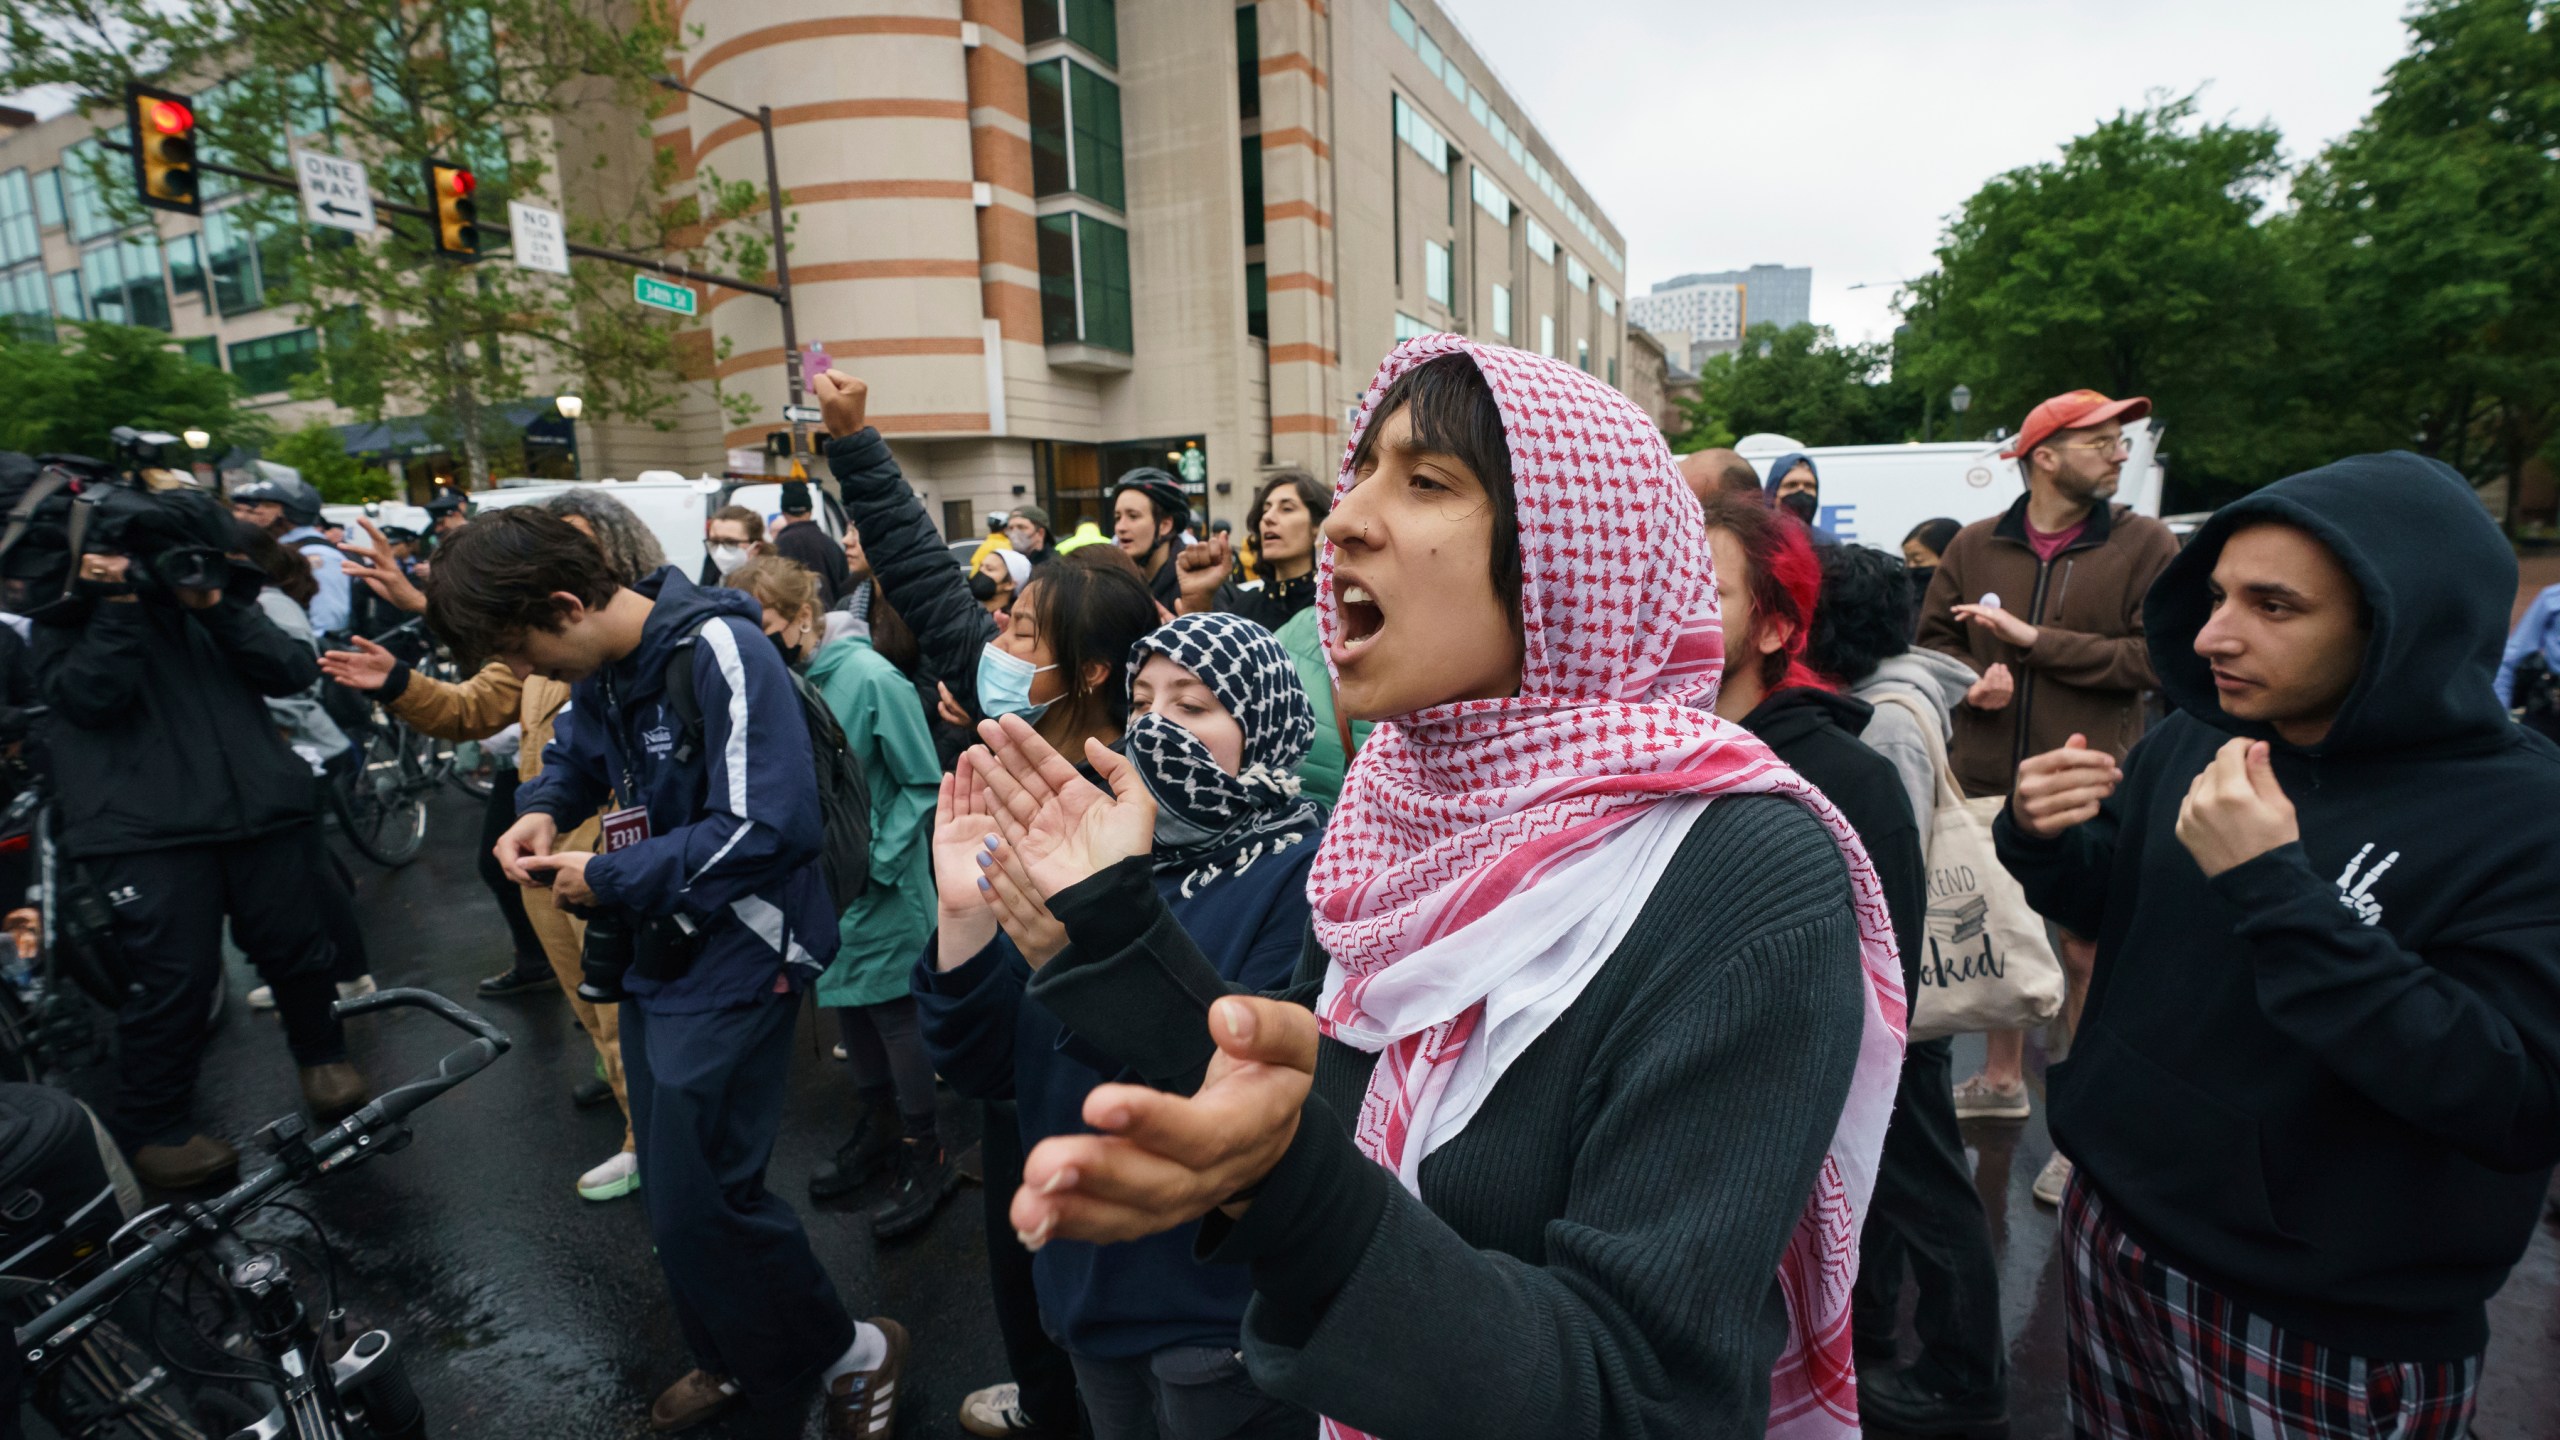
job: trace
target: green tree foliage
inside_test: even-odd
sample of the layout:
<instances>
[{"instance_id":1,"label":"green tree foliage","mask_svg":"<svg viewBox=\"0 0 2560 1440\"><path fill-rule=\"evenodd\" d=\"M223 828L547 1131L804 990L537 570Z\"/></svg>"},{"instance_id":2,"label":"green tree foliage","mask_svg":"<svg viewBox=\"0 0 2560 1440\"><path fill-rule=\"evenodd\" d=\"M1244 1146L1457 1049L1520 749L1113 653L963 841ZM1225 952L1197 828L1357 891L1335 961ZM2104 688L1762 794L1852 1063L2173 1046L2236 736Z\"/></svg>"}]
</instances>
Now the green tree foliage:
<instances>
[{"instance_id":1,"label":"green tree foliage","mask_svg":"<svg viewBox=\"0 0 2560 1440\"><path fill-rule=\"evenodd\" d=\"M1733 443L1735 438L1757 432L1781 433L1812 446L1900 440L1918 421L1916 393L1883 378L1890 352L1881 345L1841 345L1828 328L1808 324L1785 328L1765 324L1752 327L1737 350L1709 357L1701 367L1699 396L1683 404L1690 426L1675 448L1685 451Z\"/></svg>"},{"instance_id":2,"label":"green tree foliage","mask_svg":"<svg viewBox=\"0 0 2560 1440\"><path fill-rule=\"evenodd\" d=\"M2275 129L2199 121L2193 96L2121 113L2064 146L2057 160L2019 168L1989 181L1953 218L1938 253L1939 268L1908 286L1899 369L1937 395L1960 383L1972 388L1979 423L2014 426L2035 402L2080 387L2152 397L2176 447L2175 475L2188 484L2257 479L2284 436L2267 433L2294 397L2290 380L2304 324L2306 285L2260 217L2283 174Z\"/></svg>"},{"instance_id":3,"label":"green tree foliage","mask_svg":"<svg viewBox=\"0 0 2560 1440\"><path fill-rule=\"evenodd\" d=\"M268 446L262 458L292 467L330 503L356 503L391 498L396 490L387 470L364 465L347 452L337 428L315 419Z\"/></svg>"},{"instance_id":4,"label":"green tree foliage","mask_svg":"<svg viewBox=\"0 0 2560 1440\"><path fill-rule=\"evenodd\" d=\"M2560 4L2533 0L2428 0L2410 13L2411 52L2393 66L2366 121L2304 169L2294 190L2298 211L2283 227L2299 264L2319 286L2321 339L2312 352L2318 389L2333 402L2325 422L2340 452L2404 446L2441 457L2477 480L2513 473L2538 451L2550 456L2560 424Z\"/></svg>"},{"instance_id":5,"label":"green tree foliage","mask_svg":"<svg viewBox=\"0 0 2560 1440\"><path fill-rule=\"evenodd\" d=\"M241 409L237 383L224 371L192 363L161 331L100 322L64 326L59 343L30 340L0 326L0 375L7 376L8 403L0 406L0 449L34 454L56 452L112 458L111 430L118 426L176 434L199 427L213 436L207 460L235 446L257 449L274 434L266 417Z\"/></svg>"},{"instance_id":6,"label":"green tree foliage","mask_svg":"<svg viewBox=\"0 0 2560 1440\"><path fill-rule=\"evenodd\" d=\"M673 158L649 143L644 116L666 97L652 86L677 39L658 0L0 0L0 90L67 84L102 117L116 110L126 81L139 78L197 95L199 152L239 168L290 175L289 148L301 145L367 161L377 195L425 205L424 160L431 155L474 168L482 224L504 226L510 197L566 210L576 239L654 254L712 243L728 266L756 274L770 264L765 230L724 222L763 207L761 191L708 176L677 194ZM566 280L490 258L465 266L436 259L425 223L383 213L383 230L365 243L344 244L336 231L302 236L295 195L251 187L234 218L301 251L279 293L333 338L319 390L368 419L419 413L464 455L475 484L487 481L491 455L516 438L501 415L506 402L573 386L595 416L672 424L679 393L672 318L630 304L627 270L581 259ZM134 207L122 155L100 155L101 193ZM504 247L484 229L484 257Z\"/></svg>"}]
</instances>

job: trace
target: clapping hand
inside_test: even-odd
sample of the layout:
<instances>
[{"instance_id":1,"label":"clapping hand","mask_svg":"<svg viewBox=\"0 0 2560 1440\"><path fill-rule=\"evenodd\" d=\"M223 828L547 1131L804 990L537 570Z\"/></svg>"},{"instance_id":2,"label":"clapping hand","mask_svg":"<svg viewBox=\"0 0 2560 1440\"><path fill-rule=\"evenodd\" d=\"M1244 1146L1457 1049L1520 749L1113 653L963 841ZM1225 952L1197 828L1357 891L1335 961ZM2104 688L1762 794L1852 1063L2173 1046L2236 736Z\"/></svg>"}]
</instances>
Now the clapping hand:
<instances>
[{"instance_id":1,"label":"clapping hand","mask_svg":"<svg viewBox=\"0 0 2560 1440\"><path fill-rule=\"evenodd\" d=\"M362 581L384 600L406 613L423 615L427 604L425 596L402 570L390 552L391 544L370 518L359 517L359 523L370 538L371 545L359 544L351 540L341 542L343 572L351 577Z\"/></svg>"},{"instance_id":2,"label":"clapping hand","mask_svg":"<svg viewBox=\"0 0 2560 1440\"><path fill-rule=\"evenodd\" d=\"M1037 971L1064 949L1069 940L1063 926L1041 901L1015 848L998 843L992 849L982 848L977 862L981 868L980 887L995 911L1000 927L1012 939L1030 967Z\"/></svg>"},{"instance_id":3,"label":"clapping hand","mask_svg":"<svg viewBox=\"0 0 2560 1440\"><path fill-rule=\"evenodd\" d=\"M1035 1251L1057 1236L1102 1244L1131 1240L1187 1223L1220 1206L1237 1216L1251 1203L1234 1198L1270 1175L1296 1134L1316 1062L1318 1031L1313 1013L1300 1006L1254 997L1227 996L1212 1006L1207 1022L1218 1049L1200 1089L1188 1098L1130 1084L1105 1084L1088 1093L1082 1117L1098 1133L1054 1136L1032 1149L1008 1213L1024 1246Z\"/></svg>"},{"instance_id":4,"label":"clapping hand","mask_svg":"<svg viewBox=\"0 0 2560 1440\"><path fill-rule=\"evenodd\" d=\"M1018 855L1023 872L1043 901L1123 860L1152 851L1157 806L1131 763L1095 739L1086 740L1087 759L1112 788L1107 793L1085 779L1020 716L1008 715L979 725L983 744L968 751L963 766L974 768L994 802L993 814L1004 845Z\"/></svg>"},{"instance_id":5,"label":"clapping hand","mask_svg":"<svg viewBox=\"0 0 2560 1440\"><path fill-rule=\"evenodd\" d=\"M1213 609L1216 593L1232 571L1232 543L1228 536L1220 534L1205 542L1186 546L1177 553L1177 576L1180 588L1179 609L1181 613L1205 613Z\"/></svg>"},{"instance_id":6,"label":"clapping hand","mask_svg":"<svg viewBox=\"0 0 2560 1440\"><path fill-rule=\"evenodd\" d=\"M937 898L937 965L946 971L965 963L992 942L1000 923L984 889L979 861L997 842L996 824L982 785L966 762L941 779L931 837L931 851Z\"/></svg>"}]
</instances>

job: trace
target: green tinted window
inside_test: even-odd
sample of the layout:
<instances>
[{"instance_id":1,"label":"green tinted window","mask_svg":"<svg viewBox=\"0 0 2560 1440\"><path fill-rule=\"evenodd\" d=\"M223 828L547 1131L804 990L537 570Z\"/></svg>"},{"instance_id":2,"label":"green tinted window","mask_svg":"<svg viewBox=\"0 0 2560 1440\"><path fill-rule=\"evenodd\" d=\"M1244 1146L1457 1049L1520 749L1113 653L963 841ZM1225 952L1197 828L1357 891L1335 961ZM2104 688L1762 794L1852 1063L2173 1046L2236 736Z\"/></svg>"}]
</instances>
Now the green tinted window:
<instances>
[{"instance_id":1,"label":"green tinted window","mask_svg":"<svg viewBox=\"0 0 2560 1440\"><path fill-rule=\"evenodd\" d=\"M215 369L221 368L221 351L219 342L212 336L185 337L181 342L181 348L191 363Z\"/></svg>"},{"instance_id":2,"label":"green tinted window","mask_svg":"<svg viewBox=\"0 0 2560 1440\"><path fill-rule=\"evenodd\" d=\"M315 369L319 362L319 337L315 330L303 328L253 340L232 343L229 348L230 368L247 394L263 394L287 390L294 379Z\"/></svg>"},{"instance_id":3,"label":"green tinted window","mask_svg":"<svg viewBox=\"0 0 2560 1440\"><path fill-rule=\"evenodd\" d=\"M40 253L40 241L33 194L27 170L17 169L0 174L0 266L12 265L35 259Z\"/></svg>"},{"instance_id":4,"label":"green tinted window","mask_svg":"<svg viewBox=\"0 0 2560 1440\"><path fill-rule=\"evenodd\" d=\"M157 237L145 232L96 246L83 253L81 275L90 316L101 321L162 329L171 328L169 303Z\"/></svg>"},{"instance_id":5,"label":"green tinted window","mask_svg":"<svg viewBox=\"0 0 2560 1440\"><path fill-rule=\"evenodd\" d=\"M1126 231L1085 216L1077 216L1084 292L1086 343L1124 352L1133 351L1130 274Z\"/></svg>"},{"instance_id":6,"label":"green tinted window","mask_svg":"<svg viewBox=\"0 0 2560 1440\"><path fill-rule=\"evenodd\" d=\"M67 218L74 241L86 241L105 234L116 228L116 220L107 207L99 186L99 171L104 153L94 140L85 140L64 150L61 169Z\"/></svg>"},{"instance_id":7,"label":"green tinted window","mask_svg":"<svg viewBox=\"0 0 2560 1440\"><path fill-rule=\"evenodd\" d=\"M1051 344L1083 343L1124 352L1133 350L1129 269L1125 230L1078 213L1047 216L1039 220L1044 337Z\"/></svg>"},{"instance_id":8,"label":"green tinted window","mask_svg":"<svg viewBox=\"0 0 2560 1440\"><path fill-rule=\"evenodd\" d=\"M1265 244L1265 199L1262 149L1259 136L1247 136L1242 140L1241 155L1244 242L1248 247Z\"/></svg>"},{"instance_id":9,"label":"green tinted window","mask_svg":"<svg viewBox=\"0 0 2560 1440\"><path fill-rule=\"evenodd\" d=\"M1087 68L1069 61L1055 60L1028 67L1036 194L1078 193L1117 209L1126 208L1119 88Z\"/></svg>"},{"instance_id":10,"label":"green tinted window","mask_svg":"<svg viewBox=\"0 0 2560 1440\"><path fill-rule=\"evenodd\" d=\"M20 339L43 342L55 339L46 277L40 265L28 264L8 273L0 273L0 325Z\"/></svg>"},{"instance_id":11,"label":"green tinted window","mask_svg":"<svg viewBox=\"0 0 2560 1440\"><path fill-rule=\"evenodd\" d=\"M1076 43L1106 63L1117 65L1116 16L1112 0L1024 0L1025 44L1063 38Z\"/></svg>"},{"instance_id":12,"label":"green tinted window","mask_svg":"<svg viewBox=\"0 0 2560 1440\"><path fill-rule=\"evenodd\" d=\"M1119 86L1080 66L1070 68L1069 110L1073 130L1074 190L1118 210L1126 207Z\"/></svg>"}]
</instances>

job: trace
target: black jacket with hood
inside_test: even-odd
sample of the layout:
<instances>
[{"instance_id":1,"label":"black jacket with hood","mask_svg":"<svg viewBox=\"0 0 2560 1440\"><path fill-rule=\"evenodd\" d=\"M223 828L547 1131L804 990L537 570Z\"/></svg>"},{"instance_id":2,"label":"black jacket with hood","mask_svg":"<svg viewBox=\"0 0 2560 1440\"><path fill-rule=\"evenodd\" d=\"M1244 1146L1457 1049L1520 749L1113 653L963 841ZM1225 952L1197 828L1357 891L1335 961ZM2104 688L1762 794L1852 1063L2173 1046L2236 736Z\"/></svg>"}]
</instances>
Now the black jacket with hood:
<instances>
[{"instance_id":1,"label":"black jacket with hood","mask_svg":"<svg viewBox=\"0 0 2560 1440\"><path fill-rule=\"evenodd\" d=\"M287 746L264 701L304 693L320 680L311 648L270 623L251 599L228 596L207 609L191 610L161 598L96 602L34 627L29 659L38 696L52 710L41 731L62 809L61 844L75 858L241 840L314 821L318 791L310 767Z\"/></svg>"},{"instance_id":2,"label":"black jacket with hood","mask_svg":"<svg viewBox=\"0 0 2560 1440\"><path fill-rule=\"evenodd\" d=\"M2000 854L2039 912L2099 942L2094 982L2070 1057L2051 1077L2055 1139L2131 1236L2293 1335L2374 1361L2435 1362L2480 1354L2488 1338L2484 1306L2527 1246L2560 1148L2560 887L2551 883L2560 841L2560 749L2513 723L2491 690L2518 567L2467 485L2440 463L2395 452L2354 458L2276 483L2217 512L2150 590L2144 620L2154 666L2178 713L2137 745L2102 816L2047 843L2024 838L2005 813L1995 828ZM2207 663L2191 648L2210 611L2208 578L2235 526L2272 518L2325 543L2359 584L2371 618L2361 672L2324 740L2305 748L2221 712ZM2190 782L2235 735L2272 741L2274 774L2297 811L2302 838L2207 880L2174 831Z\"/></svg>"},{"instance_id":3,"label":"black jacket with hood","mask_svg":"<svg viewBox=\"0 0 2560 1440\"><path fill-rule=\"evenodd\" d=\"M1906 995L1916 995L1917 963L1926 916L1927 878L1921 834L1899 775L1893 764L1858 738L1875 712L1866 701L1808 686L1789 686L1765 697L1739 724L1762 740L1777 757L1825 795L1860 836L1885 896L1901 962Z\"/></svg>"}]
</instances>

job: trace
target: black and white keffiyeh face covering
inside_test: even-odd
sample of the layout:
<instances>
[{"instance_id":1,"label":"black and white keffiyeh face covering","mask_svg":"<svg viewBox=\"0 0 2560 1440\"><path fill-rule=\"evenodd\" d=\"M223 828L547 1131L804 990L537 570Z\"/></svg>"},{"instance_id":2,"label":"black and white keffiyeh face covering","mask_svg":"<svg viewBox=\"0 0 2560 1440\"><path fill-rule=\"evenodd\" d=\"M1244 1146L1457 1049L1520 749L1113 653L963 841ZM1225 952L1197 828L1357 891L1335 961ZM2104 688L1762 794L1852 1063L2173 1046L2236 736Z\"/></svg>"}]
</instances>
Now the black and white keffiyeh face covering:
<instances>
[{"instance_id":1,"label":"black and white keffiyeh face covering","mask_svg":"<svg viewBox=\"0 0 2560 1440\"><path fill-rule=\"evenodd\" d=\"M1161 654L1196 675L1237 721L1244 736L1239 774L1226 774L1202 741L1172 721L1150 714L1132 719L1123 747L1159 806L1154 851L1158 873L1183 871L1183 894L1225 874L1242 872L1260 860L1315 838L1322 824L1320 806L1300 798L1296 768L1312 745L1315 723L1298 674L1286 651L1268 630L1236 615L1209 613L1182 616L1140 640L1132 649L1127 673L1132 683L1149 658Z\"/></svg>"}]
</instances>

